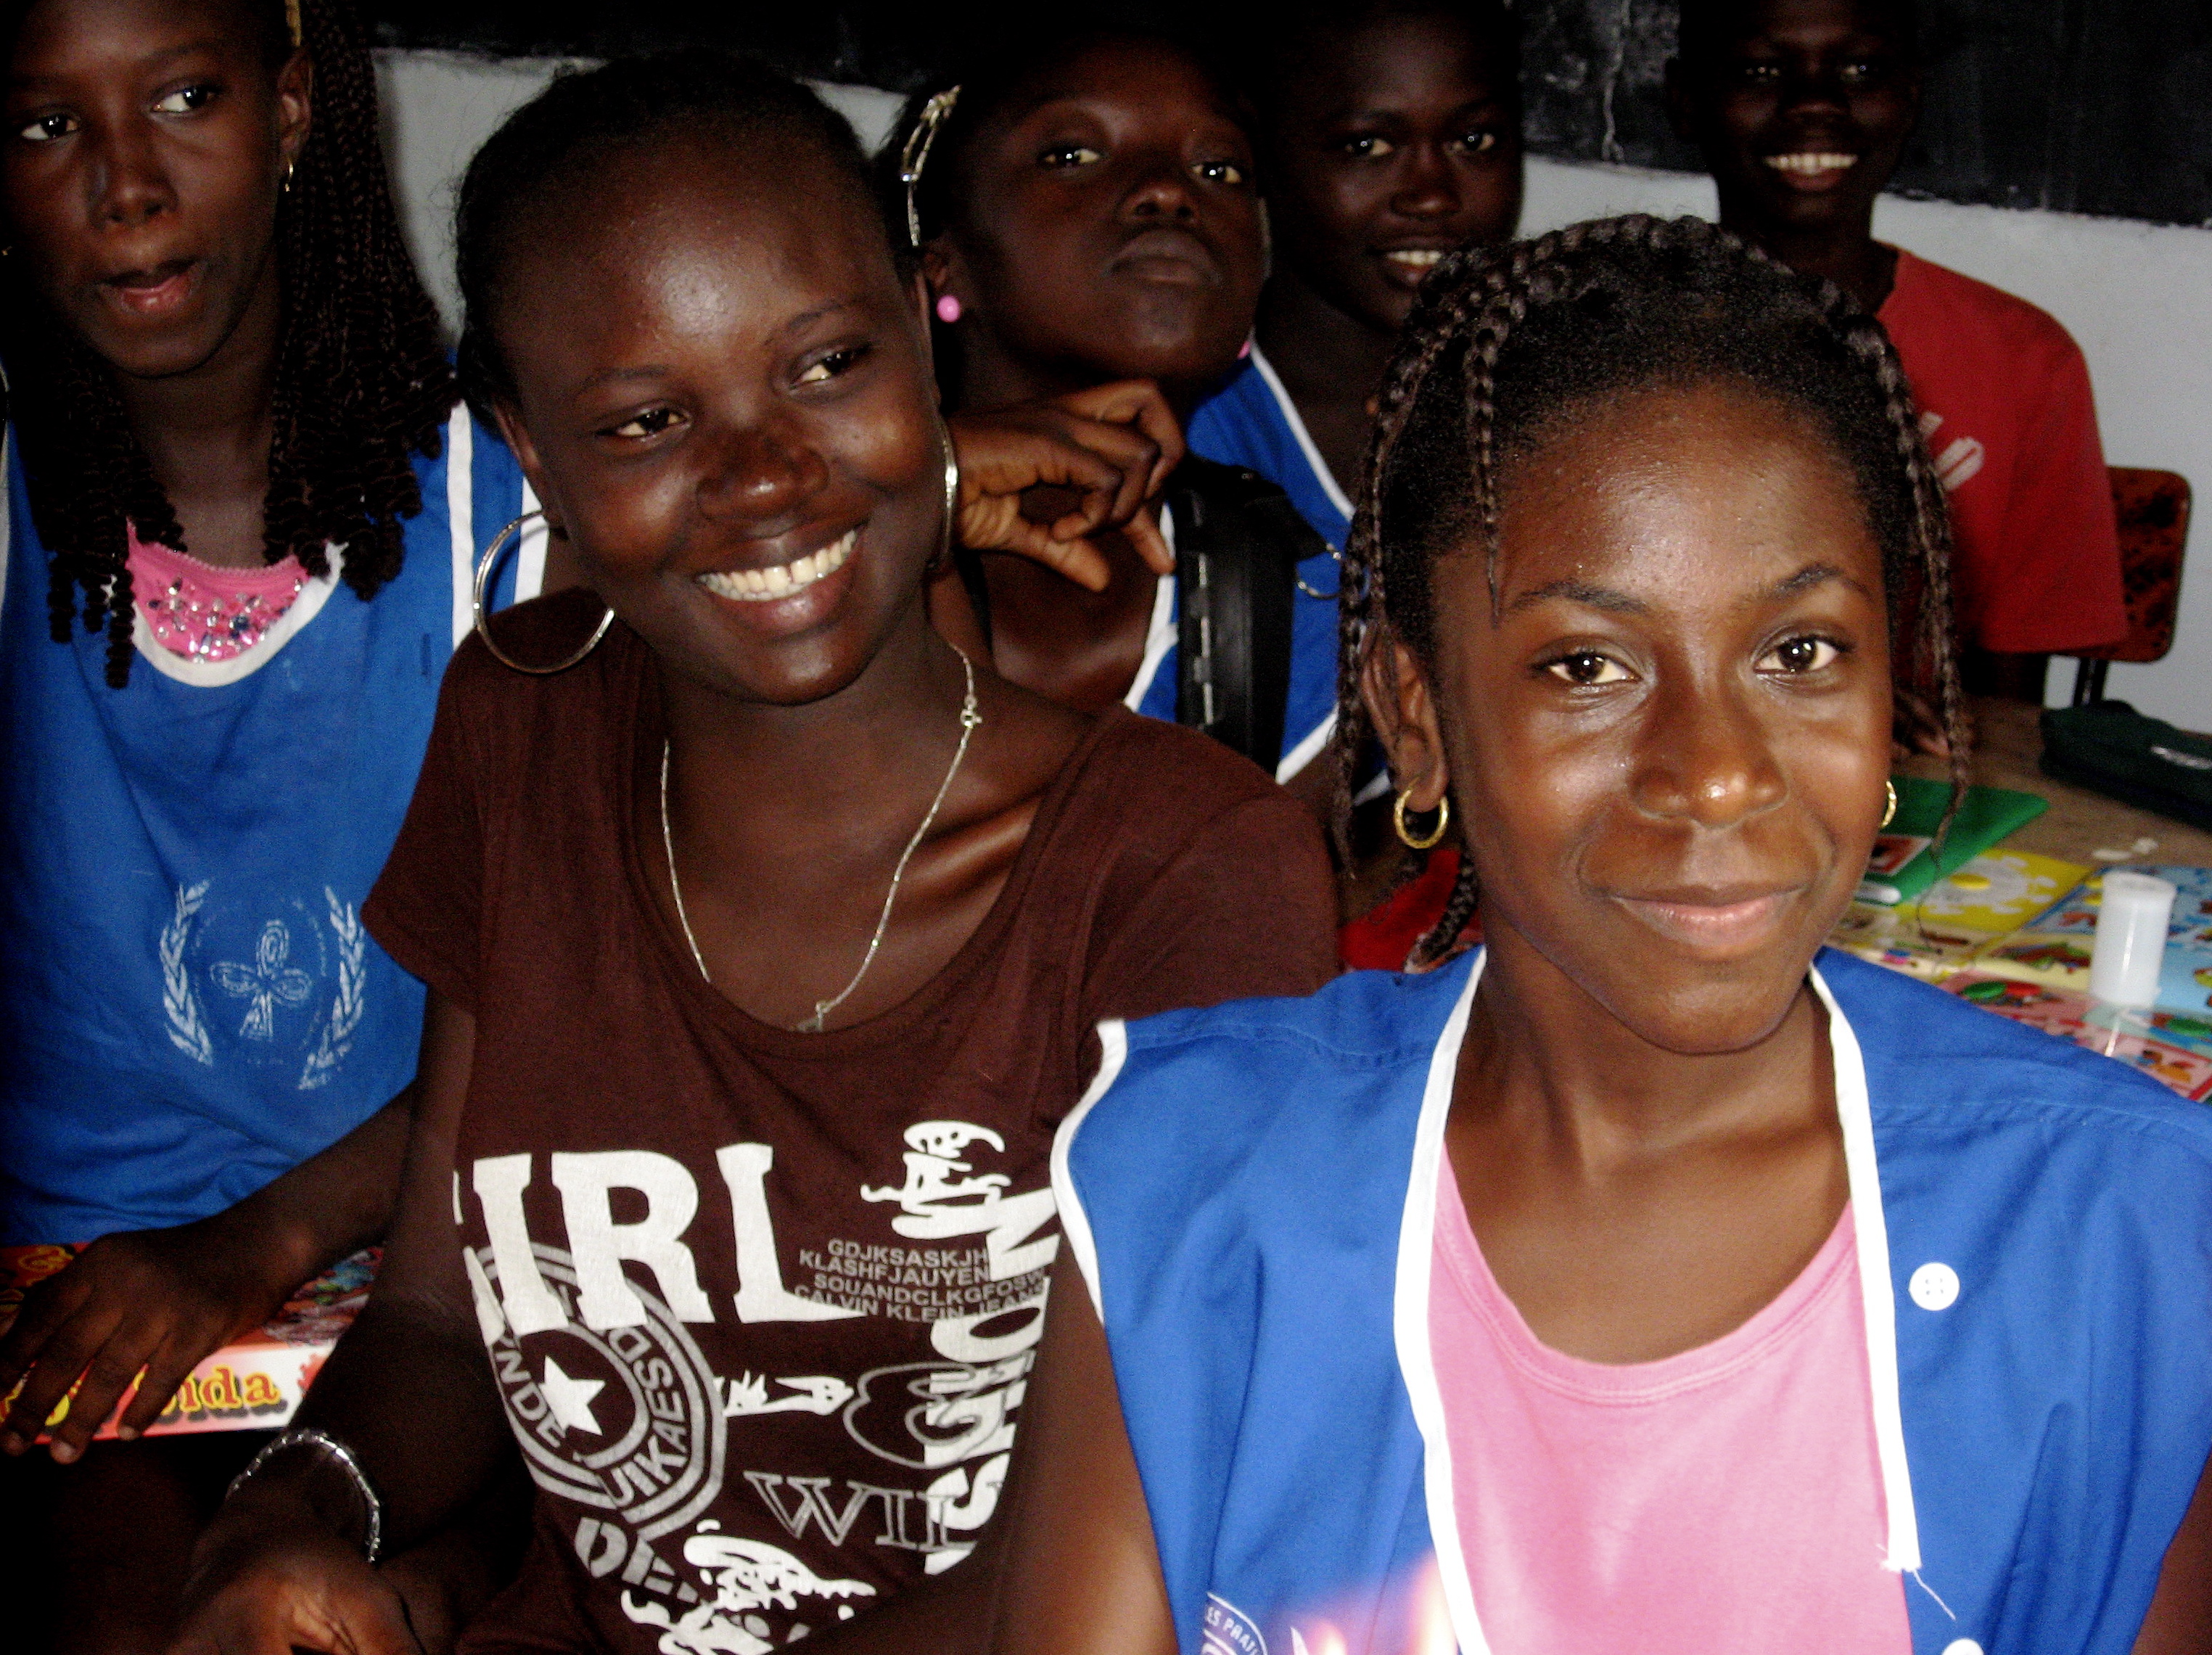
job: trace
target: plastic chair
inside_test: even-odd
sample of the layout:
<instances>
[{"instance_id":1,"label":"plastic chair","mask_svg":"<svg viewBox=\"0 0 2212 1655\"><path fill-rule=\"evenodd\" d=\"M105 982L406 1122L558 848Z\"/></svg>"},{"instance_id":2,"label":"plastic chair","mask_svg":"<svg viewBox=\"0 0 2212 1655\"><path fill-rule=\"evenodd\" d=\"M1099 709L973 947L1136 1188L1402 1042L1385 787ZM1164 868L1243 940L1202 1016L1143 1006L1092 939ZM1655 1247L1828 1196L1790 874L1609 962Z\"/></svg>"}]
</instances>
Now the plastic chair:
<instances>
[{"instance_id":1,"label":"plastic chair","mask_svg":"<svg viewBox=\"0 0 2212 1655\"><path fill-rule=\"evenodd\" d=\"M2115 644L2079 652L2071 704L2077 706L2103 700L2109 663L2115 660L2145 664L2160 660L2171 650L2175 631L2191 491L2188 481L2178 473L2157 470L2109 467L2115 506L2129 630L2125 638Z\"/></svg>"}]
</instances>

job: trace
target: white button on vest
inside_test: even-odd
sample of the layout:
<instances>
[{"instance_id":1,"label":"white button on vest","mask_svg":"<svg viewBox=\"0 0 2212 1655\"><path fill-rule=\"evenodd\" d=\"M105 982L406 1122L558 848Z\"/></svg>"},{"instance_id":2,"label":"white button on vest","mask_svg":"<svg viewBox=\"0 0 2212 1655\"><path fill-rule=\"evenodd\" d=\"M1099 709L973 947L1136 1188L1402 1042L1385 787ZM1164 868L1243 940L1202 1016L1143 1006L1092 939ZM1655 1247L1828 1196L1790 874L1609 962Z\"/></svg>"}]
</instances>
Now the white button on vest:
<instances>
[{"instance_id":1,"label":"white button on vest","mask_svg":"<svg viewBox=\"0 0 2212 1655\"><path fill-rule=\"evenodd\" d=\"M1960 1639L1945 1646L1942 1655L1984 1655L1983 1647L1972 1639Z\"/></svg>"},{"instance_id":2,"label":"white button on vest","mask_svg":"<svg viewBox=\"0 0 2212 1655\"><path fill-rule=\"evenodd\" d=\"M1939 1262L1931 1262L1918 1267L1909 1281L1909 1293L1914 1302L1926 1311L1939 1311L1948 1308L1959 1296L1960 1284L1957 1274L1950 1266ZM1982 1655L1978 1646L1967 1640L1959 1640L1943 1652L1948 1655Z\"/></svg>"}]
</instances>

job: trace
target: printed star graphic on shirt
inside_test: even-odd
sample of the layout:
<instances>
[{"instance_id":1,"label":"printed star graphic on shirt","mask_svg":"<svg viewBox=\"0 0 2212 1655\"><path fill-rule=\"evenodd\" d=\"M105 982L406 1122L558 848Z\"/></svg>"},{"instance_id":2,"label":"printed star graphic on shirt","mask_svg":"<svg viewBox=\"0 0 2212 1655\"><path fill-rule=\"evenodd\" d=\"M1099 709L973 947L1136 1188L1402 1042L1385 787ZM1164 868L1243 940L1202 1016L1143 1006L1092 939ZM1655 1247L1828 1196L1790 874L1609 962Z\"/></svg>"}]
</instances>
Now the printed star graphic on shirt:
<instances>
[{"instance_id":1,"label":"printed star graphic on shirt","mask_svg":"<svg viewBox=\"0 0 2212 1655\"><path fill-rule=\"evenodd\" d=\"M572 1378L550 1355L546 1358L540 1387L552 1415L564 1429L583 1429L593 1434L603 1434L590 1406L593 1399L605 1387L605 1382Z\"/></svg>"}]
</instances>

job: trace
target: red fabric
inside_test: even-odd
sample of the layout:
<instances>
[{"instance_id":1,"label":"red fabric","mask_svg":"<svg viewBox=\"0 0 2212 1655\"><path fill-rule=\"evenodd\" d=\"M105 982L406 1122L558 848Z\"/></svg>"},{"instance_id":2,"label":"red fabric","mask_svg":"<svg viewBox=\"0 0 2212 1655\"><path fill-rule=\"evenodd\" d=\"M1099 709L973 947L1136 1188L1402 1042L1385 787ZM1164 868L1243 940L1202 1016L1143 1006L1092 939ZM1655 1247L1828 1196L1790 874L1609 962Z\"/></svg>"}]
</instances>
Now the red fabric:
<instances>
[{"instance_id":1,"label":"red fabric","mask_svg":"<svg viewBox=\"0 0 2212 1655\"><path fill-rule=\"evenodd\" d=\"M1346 969L1403 970L1410 951L1443 914L1460 868L1460 856L1456 849L1443 848L1431 855L1422 872L1363 916L1340 928L1339 953ZM1480 922L1478 916L1462 934L1462 941L1480 941Z\"/></svg>"},{"instance_id":2,"label":"red fabric","mask_svg":"<svg viewBox=\"0 0 2212 1655\"><path fill-rule=\"evenodd\" d=\"M1958 619L1961 636L1987 650L2011 653L2063 653L2120 640L2126 629L2115 518L2087 366L2080 349L2057 320L2021 298L1899 250L1894 289L1880 312L1913 386L1930 453L1943 477L1953 514Z\"/></svg>"}]
</instances>

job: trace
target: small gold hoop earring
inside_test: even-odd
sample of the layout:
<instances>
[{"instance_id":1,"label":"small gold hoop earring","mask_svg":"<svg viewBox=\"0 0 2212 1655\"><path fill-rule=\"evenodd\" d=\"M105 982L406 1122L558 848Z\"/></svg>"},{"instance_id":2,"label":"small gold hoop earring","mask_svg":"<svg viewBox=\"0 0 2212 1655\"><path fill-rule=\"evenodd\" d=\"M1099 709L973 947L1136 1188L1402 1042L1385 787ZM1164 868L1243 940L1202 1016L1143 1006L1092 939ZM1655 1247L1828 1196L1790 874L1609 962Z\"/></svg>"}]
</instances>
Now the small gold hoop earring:
<instances>
[{"instance_id":1,"label":"small gold hoop earring","mask_svg":"<svg viewBox=\"0 0 2212 1655\"><path fill-rule=\"evenodd\" d=\"M1896 816L1899 806L1898 795L1893 782L1885 781L1886 802L1886 811L1880 824L1882 829L1887 829Z\"/></svg>"},{"instance_id":2,"label":"small gold hoop earring","mask_svg":"<svg viewBox=\"0 0 2212 1655\"><path fill-rule=\"evenodd\" d=\"M495 659L512 670L536 676L551 676L574 667L591 654L608 632L615 615L611 605L590 638L568 659L550 666L533 666L514 660L501 649L488 630L484 598L492 570L510 538L516 538L527 523L545 514L541 511L532 511L517 517L502 528L477 563L472 587L473 630Z\"/></svg>"},{"instance_id":3,"label":"small gold hoop earring","mask_svg":"<svg viewBox=\"0 0 2212 1655\"><path fill-rule=\"evenodd\" d=\"M1412 790L1408 788L1398 791L1395 800L1393 815L1394 826L1398 837L1407 848L1419 851L1431 849L1443 839L1450 821L1450 805L1448 794L1440 799L1435 824L1425 837L1416 837L1408 828L1407 818L1407 802Z\"/></svg>"}]
</instances>

